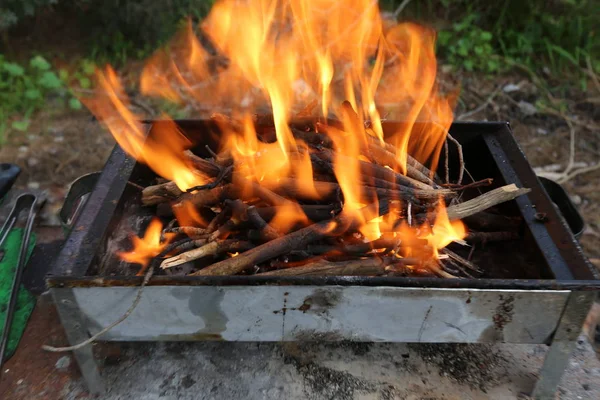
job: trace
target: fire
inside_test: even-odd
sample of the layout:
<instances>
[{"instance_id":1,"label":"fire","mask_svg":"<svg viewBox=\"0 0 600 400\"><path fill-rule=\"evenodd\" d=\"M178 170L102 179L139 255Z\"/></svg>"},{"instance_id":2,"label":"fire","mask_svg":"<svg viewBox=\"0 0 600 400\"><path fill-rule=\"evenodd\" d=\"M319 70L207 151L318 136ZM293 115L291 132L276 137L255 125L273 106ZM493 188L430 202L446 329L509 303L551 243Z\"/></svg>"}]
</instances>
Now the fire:
<instances>
[{"instance_id":1,"label":"fire","mask_svg":"<svg viewBox=\"0 0 600 400\"><path fill-rule=\"evenodd\" d=\"M161 243L160 238L161 238L162 224L159 219L153 219L148 226L143 236L144 237L133 236L132 240L133 244L133 249L128 252L119 252L117 255L124 261L135 264L140 264L142 267L138 274L139 275L143 275L148 266L150 260L160 253L164 249L168 242Z\"/></svg>"},{"instance_id":2,"label":"fire","mask_svg":"<svg viewBox=\"0 0 600 400\"><path fill-rule=\"evenodd\" d=\"M140 118L130 111L128 99L116 74L112 68L107 67L105 71L96 70L96 78L98 85L96 97L81 99L96 117L105 123L112 134L123 150L141 162L146 164L161 176L174 181L181 190L185 190L190 187L207 183L208 179L192 168L185 159L183 152L191 143L180 133L176 125L167 118L165 123L160 126L162 131L148 137Z\"/></svg>"},{"instance_id":3,"label":"fire","mask_svg":"<svg viewBox=\"0 0 600 400\"><path fill-rule=\"evenodd\" d=\"M423 238L427 240L429 245L434 249L434 252L437 256L437 251L444 248L454 241L462 240L467 234L466 228L463 222L459 220L455 221L450 221L443 202L440 202L436 211L436 217L434 225L430 228L430 232L425 236Z\"/></svg>"},{"instance_id":4,"label":"fire","mask_svg":"<svg viewBox=\"0 0 600 400\"><path fill-rule=\"evenodd\" d=\"M373 142L393 144L397 150L386 167L405 176L409 154L434 171L453 116L452 110L453 98L440 95L436 82L435 32L420 25L383 20L375 0L338 1L334 0L221 0L216 2L207 18L197 27L190 22L168 47L157 51L147 62L142 73L140 87L143 94L159 97L201 109L224 110L239 124L221 123L221 149L231 153L234 163L234 175L276 190L293 181L293 188L309 199L318 199L325 195L315 184L311 150L290 128L289 121L299 115L319 118L320 132L333 143L332 166L343 196L343 213L352 216L366 240L374 240L391 229L399 236L425 238L435 251L466 235L463 223L448 220L442 200L433 227L403 225L399 228L391 228L389 214L380 218L377 208L365 213L365 204L377 204L377 194L365 185L361 163L374 161L368 145ZM109 67L97 73L99 95L83 101L107 126L123 149L164 178L175 181L181 191L210 181L193 169L182 152L192 146L171 121L161 125L162 132L156 132L148 137L138 117L131 112L125 92L114 71ZM161 248L156 236L157 223L152 222L143 239L136 238L134 252L122 256L143 264ZM299 204L286 204L270 223L282 233L308 222ZM256 128L254 114L272 113L273 135L266 139ZM177 216L180 224L206 226L193 207L185 206ZM384 115L400 122L392 132L384 132L382 121ZM196 33L197 28L215 48L217 55L201 44ZM335 127L327 125L327 118L335 118L341 123ZM306 115L306 104L318 104Z\"/></svg>"},{"instance_id":5,"label":"fire","mask_svg":"<svg viewBox=\"0 0 600 400\"><path fill-rule=\"evenodd\" d=\"M173 208L173 212L180 227L206 227L208 224L200 215L197 210L192 203L186 201L182 203L182 206Z\"/></svg>"}]
</instances>

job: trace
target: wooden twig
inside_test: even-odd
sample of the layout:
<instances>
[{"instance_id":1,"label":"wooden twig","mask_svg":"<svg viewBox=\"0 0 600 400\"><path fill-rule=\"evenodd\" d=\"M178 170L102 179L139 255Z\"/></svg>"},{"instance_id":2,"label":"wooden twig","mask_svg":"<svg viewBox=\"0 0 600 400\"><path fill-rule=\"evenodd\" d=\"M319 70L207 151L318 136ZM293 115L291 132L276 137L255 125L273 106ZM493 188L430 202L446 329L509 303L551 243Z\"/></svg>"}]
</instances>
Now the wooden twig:
<instances>
[{"instance_id":1,"label":"wooden twig","mask_svg":"<svg viewBox=\"0 0 600 400\"><path fill-rule=\"evenodd\" d=\"M464 239L465 241L473 243L481 243L503 241L518 240L520 237L518 233L519 232L511 231L483 232L475 232L471 231Z\"/></svg>"},{"instance_id":2,"label":"wooden twig","mask_svg":"<svg viewBox=\"0 0 600 400\"><path fill-rule=\"evenodd\" d=\"M401 171L404 169L398 158L396 149L393 145L386 143L381 143L379 139L371 135L367 135L367 146L368 154L363 153L367 158L370 154L372 161L382 166L388 166L396 171ZM408 154L406 166L407 172L407 176L423 183L429 186L435 187L435 182L432 178L434 174L415 159ZM330 149L334 149L334 143L332 139L326 135L312 132L301 132L297 136L309 143ZM319 131L328 133L332 135L344 135L343 131L335 127L318 123L315 125Z\"/></svg>"},{"instance_id":3,"label":"wooden twig","mask_svg":"<svg viewBox=\"0 0 600 400\"><path fill-rule=\"evenodd\" d=\"M427 262L424 267L430 270L440 277L451 279L455 279L458 277L445 271L441 268L439 260L432 260L428 262Z\"/></svg>"},{"instance_id":4,"label":"wooden twig","mask_svg":"<svg viewBox=\"0 0 600 400\"><path fill-rule=\"evenodd\" d=\"M287 253L293 250L301 249L310 243L327 236L335 234L337 230L351 227L355 218L342 213L333 219L328 221L322 221L308 226L253 248L235 257L218 262L201 270L195 272L191 275L197 276L216 275L234 275L252 266ZM361 211L366 215L372 215L376 209L376 205L365 206ZM385 205L383 204L378 206L380 214L384 214L388 212Z\"/></svg>"},{"instance_id":5,"label":"wooden twig","mask_svg":"<svg viewBox=\"0 0 600 400\"><path fill-rule=\"evenodd\" d=\"M383 260L379 258L367 258L340 262L332 262L322 259L300 266L266 272L258 274L258 276L311 276L315 275L326 276L372 276L383 275L385 272L385 265Z\"/></svg>"},{"instance_id":6,"label":"wooden twig","mask_svg":"<svg viewBox=\"0 0 600 400\"><path fill-rule=\"evenodd\" d=\"M440 250L441 253L449 256L450 259L454 261L454 262L471 270L480 273L483 271L476 266L476 265L460 256L447 248L445 248Z\"/></svg>"},{"instance_id":7,"label":"wooden twig","mask_svg":"<svg viewBox=\"0 0 600 400\"><path fill-rule=\"evenodd\" d=\"M338 253L344 255L357 255L369 253L373 250L379 250L384 249L388 251L397 247L398 248L405 246L400 239L393 239L381 238L370 242L335 245L321 244L310 244L303 249L308 253L313 255L317 255Z\"/></svg>"},{"instance_id":8,"label":"wooden twig","mask_svg":"<svg viewBox=\"0 0 600 400\"><path fill-rule=\"evenodd\" d=\"M419 199L428 199L437 200L442 197L443 198L453 197L456 193L453 189L442 188L438 189L429 188L424 190L422 189L415 189L400 185L384 180L372 178L374 179L367 179L362 188L363 195L367 196L375 192L377 196L395 199L412 200L418 202ZM277 192L282 192L291 197L299 197L300 193L296 193L300 184L295 178L283 178L277 181L277 187L271 188ZM339 184L334 182L316 181L312 182L317 193L324 197L335 194L341 190Z\"/></svg>"},{"instance_id":9,"label":"wooden twig","mask_svg":"<svg viewBox=\"0 0 600 400\"><path fill-rule=\"evenodd\" d=\"M142 194L141 201L144 206L151 206L166 202L175 199L183 193L177 186L174 182L170 181L165 183L149 186L142 190Z\"/></svg>"},{"instance_id":10,"label":"wooden twig","mask_svg":"<svg viewBox=\"0 0 600 400\"><path fill-rule=\"evenodd\" d=\"M408 188L424 190L432 190L432 187L413 178L397 173L393 170L373 163L361 160L358 160L358 164L362 175L362 178L368 181L369 178L375 178L380 179L403 186ZM334 152L328 149L323 149L317 156L334 165L335 162L340 163L357 163L357 160L351 158L351 157Z\"/></svg>"},{"instance_id":11,"label":"wooden twig","mask_svg":"<svg viewBox=\"0 0 600 400\"><path fill-rule=\"evenodd\" d=\"M298 205L298 208L301 209L308 219L315 222L319 221L328 220L334 217L334 216L340 210L333 205ZM271 220L281 209L280 207L258 207L256 210L260 217L267 222Z\"/></svg>"},{"instance_id":12,"label":"wooden twig","mask_svg":"<svg viewBox=\"0 0 600 400\"><path fill-rule=\"evenodd\" d=\"M233 252L244 251L252 248L252 244L248 242L236 240L225 240L221 241L215 241L208 243L203 246L180 254L166 259L161 263L160 268L165 269L170 268L192 261L209 256L214 256L229 252Z\"/></svg>"},{"instance_id":13,"label":"wooden twig","mask_svg":"<svg viewBox=\"0 0 600 400\"><path fill-rule=\"evenodd\" d=\"M445 157L444 160L445 180L445 184L449 184L450 182L449 160L449 148L447 140L444 143L444 153Z\"/></svg>"},{"instance_id":14,"label":"wooden twig","mask_svg":"<svg viewBox=\"0 0 600 400\"><path fill-rule=\"evenodd\" d=\"M454 190L463 190L480 187L489 186L493 183L493 179L491 178L487 178L482 180L473 182L472 183L461 185L463 184L455 184L451 183L443 184L442 186L446 188L450 188Z\"/></svg>"},{"instance_id":15,"label":"wooden twig","mask_svg":"<svg viewBox=\"0 0 600 400\"><path fill-rule=\"evenodd\" d=\"M255 207L252 206L247 208L246 212L249 219L256 228L261 230L262 233L267 240L273 240L279 238L281 235L276 229L267 224L265 220L261 216Z\"/></svg>"},{"instance_id":16,"label":"wooden twig","mask_svg":"<svg viewBox=\"0 0 600 400\"><path fill-rule=\"evenodd\" d=\"M239 191L238 187L231 184L228 184L219 186L212 189L204 190L191 193L185 193L178 197L177 203L173 204L173 208L182 207L186 202L190 202L194 206L198 208L206 206L212 206L222 202L226 199L232 198L236 198Z\"/></svg>"},{"instance_id":17,"label":"wooden twig","mask_svg":"<svg viewBox=\"0 0 600 400\"><path fill-rule=\"evenodd\" d=\"M481 105L474 109L466 112L457 116L454 121L459 121L463 120L484 110L488 105L492 103L493 100L496 96L501 91L504 86L504 81L502 84L497 87Z\"/></svg>"},{"instance_id":18,"label":"wooden twig","mask_svg":"<svg viewBox=\"0 0 600 400\"><path fill-rule=\"evenodd\" d=\"M464 158L463 153L462 145L451 135L448 132L447 137L447 139L453 142L457 148L459 161L459 176L457 182L457 184L461 184L463 179L465 168Z\"/></svg>"},{"instance_id":19,"label":"wooden twig","mask_svg":"<svg viewBox=\"0 0 600 400\"><path fill-rule=\"evenodd\" d=\"M155 259L151 261L149 267L146 272L143 280L130 307L129 307L125 313L116 320L89 338L75 345L64 347L56 347L43 344L42 349L51 352L66 352L78 350L86 346L91 344L115 327L127 319L139 304L141 300L144 289L150 280L154 273L156 260L168 253L163 250Z\"/></svg>"},{"instance_id":20,"label":"wooden twig","mask_svg":"<svg viewBox=\"0 0 600 400\"><path fill-rule=\"evenodd\" d=\"M165 228L162 233L166 234L170 233L178 235L180 234L184 234L190 237L200 237L209 233L203 228L194 227L190 226L184 226L182 227Z\"/></svg>"},{"instance_id":21,"label":"wooden twig","mask_svg":"<svg viewBox=\"0 0 600 400\"><path fill-rule=\"evenodd\" d=\"M229 166L224 168L223 168L216 178L211 182L207 184L195 186L191 187L186 190L187 193L191 193L196 191L212 189L216 187L221 184L226 177L232 172L234 166Z\"/></svg>"},{"instance_id":22,"label":"wooden twig","mask_svg":"<svg viewBox=\"0 0 600 400\"><path fill-rule=\"evenodd\" d=\"M526 188L519 188L514 184L510 184L498 188L460 204L453 205L447 208L447 214L450 221L464 218L478 213L501 203L515 199L517 197L530 192L530 189Z\"/></svg>"}]
</instances>

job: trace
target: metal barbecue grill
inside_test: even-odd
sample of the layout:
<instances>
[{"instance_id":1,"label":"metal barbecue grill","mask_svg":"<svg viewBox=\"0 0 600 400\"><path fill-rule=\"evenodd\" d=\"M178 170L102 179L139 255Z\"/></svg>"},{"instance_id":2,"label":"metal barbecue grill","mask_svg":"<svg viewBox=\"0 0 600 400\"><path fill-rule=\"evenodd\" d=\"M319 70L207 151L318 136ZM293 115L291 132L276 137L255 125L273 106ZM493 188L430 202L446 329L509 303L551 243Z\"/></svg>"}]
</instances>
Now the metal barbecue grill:
<instances>
[{"instance_id":1,"label":"metal barbecue grill","mask_svg":"<svg viewBox=\"0 0 600 400\"><path fill-rule=\"evenodd\" d=\"M490 244L475 253L475 262L486 272L480 279L456 279L401 277L288 277L266 276L155 276L149 283L138 306L126 320L101 337L106 341L172 341L195 340L252 341L317 341L503 343L546 344L550 346L534 394L537 399L553 396L600 282L572 233L534 173L514 139L507 123L459 123L452 124L451 133L465 147L465 161L474 180L492 177L496 186L512 183L532 189L529 194L502 205L503 214L523 217L519 240L507 243ZM139 189L129 183L146 186L156 177L148 168L135 162L117 146L112 153L93 190L82 208L48 278L48 283L70 343L77 344L113 322L129 308L143 278L123 275L114 251L123 240L127 227L140 225L147 213L139 204ZM89 345L74 352L91 392L98 393L103 391L101 375ZM214 140L209 133L215 130L210 121L175 121L200 151ZM162 122L151 120L148 124L149 135L158 133L152 128Z\"/></svg>"}]
</instances>

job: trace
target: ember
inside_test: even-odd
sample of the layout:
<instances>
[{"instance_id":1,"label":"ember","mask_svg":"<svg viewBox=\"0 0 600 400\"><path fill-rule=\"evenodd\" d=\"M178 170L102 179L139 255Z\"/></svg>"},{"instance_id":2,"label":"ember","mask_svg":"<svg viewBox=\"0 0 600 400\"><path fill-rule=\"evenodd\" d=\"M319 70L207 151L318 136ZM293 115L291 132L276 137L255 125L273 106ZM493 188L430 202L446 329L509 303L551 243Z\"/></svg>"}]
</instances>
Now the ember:
<instances>
[{"instance_id":1,"label":"ember","mask_svg":"<svg viewBox=\"0 0 600 400\"><path fill-rule=\"evenodd\" d=\"M143 239L135 238L132 252L120 254L125 261L147 265L151 258L164 255L163 270L194 261L195 275L224 275L246 273L278 275L337 275L432 274L450 278L479 272L472 263L444 248L450 244L471 237L460 220L528 192L510 184L461 203L464 193L492 184L491 179L463 184L464 165L461 146L447 133L452 121L452 96L441 96L436 85L435 32L411 23L400 24L382 19L375 1L360 0L349 2L296 0L289 2L220 0L200 27L202 36L216 48L216 53L201 44L191 23L168 49L159 51L148 61L141 78L142 92L213 112L211 118L218 130L220 148L204 159L187 150L193 147L173 122L161 124L163 131L146 139L140 119L129 110L127 97L113 69L97 72L99 92L93 98L81 100L105 123L123 149L167 181L143 189L141 201L147 207L170 205L169 213L176 216L161 234L160 222L152 222ZM457 182L450 182L447 162L449 150L458 151L460 163ZM441 153L446 145L445 181L436 174ZM394 131L383 131L383 115L401 122ZM510 232L487 238L513 238ZM167 245L167 235L180 237Z\"/></svg>"}]
</instances>

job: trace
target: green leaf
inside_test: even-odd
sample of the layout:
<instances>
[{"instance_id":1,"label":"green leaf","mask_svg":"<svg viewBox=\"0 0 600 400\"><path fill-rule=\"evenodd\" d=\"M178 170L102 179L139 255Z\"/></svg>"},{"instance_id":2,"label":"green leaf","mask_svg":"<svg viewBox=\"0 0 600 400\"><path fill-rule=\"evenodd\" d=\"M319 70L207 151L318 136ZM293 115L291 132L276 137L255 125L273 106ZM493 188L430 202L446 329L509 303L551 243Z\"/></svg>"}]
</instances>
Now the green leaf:
<instances>
[{"instance_id":1,"label":"green leaf","mask_svg":"<svg viewBox=\"0 0 600 400\"><path fill-rule=\"evenodd\" d=\"M55 89L59 88L63 85L61 81L55 73L50 71L45 71L38 81L39 84L45 88L50 89Z\"/></svg>"},{"instance_id":2,"label":"green leaf","mask_svg":"<svg viewBox=\"0 0 600 400\"><path fill-rule=\"evenodd\" d=\"M95 71L96 67L95 63L89 60L83 60L81 63L81 67L83 71L86 75L92 75Z\"/></svg>"},{"instance_id":3,"label":"green leaf","mask_svg":"<svg viewBox=\"0 0 600 400\"><path fill-rule=\"evenodd\" d=\"M457 50L457 53L462 56L467 56L468 54L468 50L466 46L459 46Z\"/></svg>"},{"instance_id":4,"label":"green leaf","mask_svg":"<svg viewBox=\"0 0 600 400\"><path fill-rule=\"evenodd\" d=\"M447 45L450 41L452 37L452 35L450 32L446 31L440 31L438 34L438 43L443 46Z\"/></svg>"},{"instance_id":5,"label":"green leaf","mask_svg":"<svg viewBox=\"0 0 600 400\"><path fill-rule=\"evenodd\" d=\"M560 55L564 58L568 60L576 66L578 66L578 62L577 61L573 56L572 54L560 47L555 45L551 45L551 49Z\"/></svg>"},{"instance_id":6,"label":"green leaf","mask_svg":"<svg viewBox=\"0 0 600 400\"><path fill-rule=\"evenodd\" d=\"M465 68L469 71L472 71L474 66L474 64L472 60L468 59L466 60L464 60L463 64Z\"/></svg>"},{"instance_id":7,"label":"green leaf","mask_svg":"<svg viewBox=\"0 0 600 400\"><path fill-rule=\"evenodd\" d=\"M91 81L90 79L86 77L81 77L83 78L79 78L79 83L82 89L87 89L91 87Z\"/></svg>"},{"instance_id":8,"label":"green leaf","mask_svg":"<svg viewBox=\"0 0 600 400\"><path fill-rule=\"evenodd\" d=\"M30 122L29 120L22 120L20 121L16 121L12 122L11 127L16 130L19 131L23 132L23 131L27 130L28 126L29 126Z\"/></svg>"},{"instance_id":9,"label":"green leaf","mask_svg":"<svg viewBox=\"0 0 600 400\"><path fill-rule=\"evenodd\" d=\"M30 61L30 66L37 69L42 71L46 71L50 69L51 67L50 63L44 58L43 57L38 55L38 56L33 57Z\"/></svg>"},{"instance_id":10,"label":"green leaf","mask_svg":"<svg viewBox=\"0 0 600 400\"><path fill-rule=\"evenodd\" d=\"M65 69L60 69L59 72L59 78L63 81L67 81L69 78L69 72Z\"/></svg>"},{"instance_id":11,"label":"green leaf","mask_svg":"<svg viewBox=\"0 0 600 400\"><path fill-rule=\"evenodd\" d=\"M486 31L482 31L480 34L480 38L485 41L489 41L493 38L492 33Z\"/></svg>"},{"instance_id":12,"label":"green leaf","mask_svg":"<svg viewBox=\"0 0 600 400\"><path fill-rule=\"evenodd\" d=\"M24 92L24 96L28 99L32 100L36 100L42 98L42 93L37 89L29 89Z\"/></svg>"},{"instance_id":13,"label":"green leaf","mask_svg":"<svg viewBox=\"0 0 600 400\"><path fill-rule=\"evenodd\" d=\"M4 63L3 65L3 69L11 75L14 76L22 76L25 72L24 68L19 65L15 63Z\"/></svg>"},{"instance_id":14,"label":"green leaf","mask_svg":"<svg viewBox=\"0 0 600 400\"><path fill-rule=\"evenodd\" d=\"M479 55L480 57L484 52L484 48L480 46L475 46L473 49L475 54Z\"/></svg>"},{"instance_id":15,"label":"green leaf","mask_svg":"<svg viewBox=\"0 0 600 400\"><path fill-rule=\"evenodd\" d=\"M498 70L499 69L499 65L498 61L490 59L490 60L487 61L487 67L489 72L494 72Z\"/></svg>"},{"instance_id":16,"label":"green leaf","mask_svg":"<svg viewBox=\"0 0 600 400\"><path fill-rule=\"evenodd\" d=\"M68 103L70 108L74 110L79 110L82 108L82 104L81 103L78 99L74 98L71 98Z\"/></svg>"}]
</instances>

